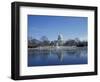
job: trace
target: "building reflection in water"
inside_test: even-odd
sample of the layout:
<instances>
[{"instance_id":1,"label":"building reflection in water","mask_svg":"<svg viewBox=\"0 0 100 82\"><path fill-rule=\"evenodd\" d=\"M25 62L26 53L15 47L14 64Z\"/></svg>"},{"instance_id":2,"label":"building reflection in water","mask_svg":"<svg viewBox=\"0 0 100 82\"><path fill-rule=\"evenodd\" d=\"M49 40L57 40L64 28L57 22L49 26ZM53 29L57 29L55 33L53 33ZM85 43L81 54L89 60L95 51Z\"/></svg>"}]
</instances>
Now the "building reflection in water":
<instances>
[{"instance_id":1,"label":"building reflection in water","mask_svg":"<svg viewBox=\"0 0 100 82\"><path fill-rule=\"evenodd\" d=\"M37 57L42 59L43 60L48 60L49 57L53 55L54 57L55 55L57 59L61 62L62 62L65 56L68 57L66 56L75 57L81 57L86 55L87 57L87 47L86 49L82 49L68 50L31 50L27 52L29 52L29 56L30 54L33 58L37 58Z\"/></svg>"}]
</instances>

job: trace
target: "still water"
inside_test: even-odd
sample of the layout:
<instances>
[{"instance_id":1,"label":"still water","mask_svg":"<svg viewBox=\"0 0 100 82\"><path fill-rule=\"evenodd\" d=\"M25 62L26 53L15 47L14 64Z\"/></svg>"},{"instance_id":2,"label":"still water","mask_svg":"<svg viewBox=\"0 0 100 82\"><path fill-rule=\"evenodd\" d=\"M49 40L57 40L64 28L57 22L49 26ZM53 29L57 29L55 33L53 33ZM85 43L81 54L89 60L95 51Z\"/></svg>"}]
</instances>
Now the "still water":
<instances>
[{"instance_id":1,"label":"still water","mask_svg":"<svg viewBox=\"0 0 100 82\"><path fill-rule=\"evenodd\" d=\"M58 65L68 65L83 64L87 64L88 63L87 48L79 48L81 49L67 50L28 50L28 64L29 68L31 66L43 66Z\"/></svg>"}]
</instances>

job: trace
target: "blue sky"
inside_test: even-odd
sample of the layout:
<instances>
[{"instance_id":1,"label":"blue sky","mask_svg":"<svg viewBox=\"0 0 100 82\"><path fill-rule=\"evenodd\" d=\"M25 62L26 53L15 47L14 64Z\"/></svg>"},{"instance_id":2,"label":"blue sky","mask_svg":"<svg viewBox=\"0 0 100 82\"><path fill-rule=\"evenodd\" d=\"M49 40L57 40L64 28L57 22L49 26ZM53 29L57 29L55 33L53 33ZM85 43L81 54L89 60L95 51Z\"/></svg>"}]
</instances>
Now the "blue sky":
<instances>
[{"instance_id":1,"label":"blue sky","mask_svg":"<svg viewBox=\"0 0 100 82\"><path fill-rule=\"evenodd\" d=\"M32 37L38 39L39 39L43 36L47 36L49 40L56 40L59 34L62 34L64 39L66 40L71 39L79 38L81 40L87 40L87 36L88 32L87 34L88 30L87 31L88 27L88 18L86 17L78 17L62 16L49 16L43 15L45 16L41 15L28 15L28 37Z\"/></svg>"}]
</instances>

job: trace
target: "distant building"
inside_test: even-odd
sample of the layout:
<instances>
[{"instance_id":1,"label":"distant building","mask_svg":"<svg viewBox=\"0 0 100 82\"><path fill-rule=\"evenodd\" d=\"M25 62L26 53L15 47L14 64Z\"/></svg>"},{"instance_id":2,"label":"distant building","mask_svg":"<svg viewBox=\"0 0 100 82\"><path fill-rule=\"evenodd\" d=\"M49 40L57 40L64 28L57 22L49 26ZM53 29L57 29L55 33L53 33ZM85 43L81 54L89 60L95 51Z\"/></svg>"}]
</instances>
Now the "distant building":
<instances>
[{"instance_id":1,"label":"distant building","mask_svg":"<svg viewBox=\"0 0 100 82\"><path fill-rule=\"evenodd\" d=\"M56 42L57 46L62 46L63 44L63 35L61 34L58 35L57 44Z\"/></svg>"}]
</instances>

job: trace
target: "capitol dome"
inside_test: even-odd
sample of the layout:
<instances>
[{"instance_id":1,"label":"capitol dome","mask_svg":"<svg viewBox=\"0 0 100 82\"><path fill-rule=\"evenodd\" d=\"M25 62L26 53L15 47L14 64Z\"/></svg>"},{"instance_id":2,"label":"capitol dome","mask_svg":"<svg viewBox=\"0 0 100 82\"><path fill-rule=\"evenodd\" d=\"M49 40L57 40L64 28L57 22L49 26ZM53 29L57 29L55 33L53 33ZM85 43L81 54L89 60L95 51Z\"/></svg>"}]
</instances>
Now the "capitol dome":
<instances>
[{"instance_id":1,"label":"capitol dome","mask_svg":"<svg viewBox=\"0 0 100 82\"><path fill-rule=\"evenodd\" d=\"M57 42L58 46L62 46L63 44L63 38L62 34L59 34L58 37Z\"/></svg>"},{"instance_id":2,"label":"capitol dome","mask_svg":"<svg viewBox=\"0 0 100 82\"><path fill-rule=\"evenodd\" d=\"M58 35L58 40L62 41L63 39L63 35L61 34Z\"/></svg>"}]
</instances>

